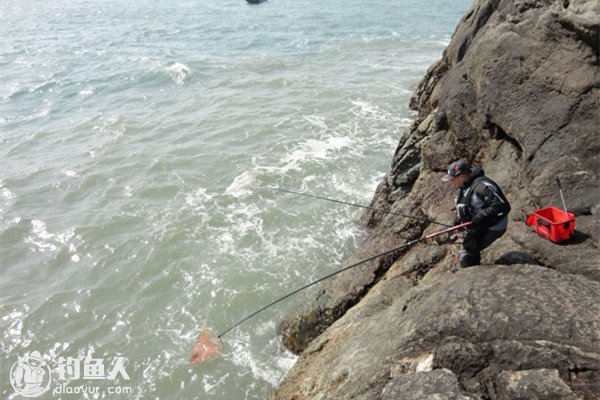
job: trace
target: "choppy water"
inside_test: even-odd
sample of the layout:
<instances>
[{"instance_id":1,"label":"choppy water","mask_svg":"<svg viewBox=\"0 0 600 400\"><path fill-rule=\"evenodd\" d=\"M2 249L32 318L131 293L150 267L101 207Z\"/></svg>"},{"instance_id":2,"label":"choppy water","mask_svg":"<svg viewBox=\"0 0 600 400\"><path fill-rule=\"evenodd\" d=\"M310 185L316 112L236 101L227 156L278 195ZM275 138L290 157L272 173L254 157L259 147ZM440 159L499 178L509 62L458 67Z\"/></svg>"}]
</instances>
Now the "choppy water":
<instances>
[{"instance_id":1,"label":"choppy water","mask_svg":"<svg viewBox=\"0 0 600 400\"><path fill-rule=\"evenodd\" d=\"M38 350L52 363L60 357L125 358L132 395L101 398L178 399L265 399L296 360L282 348L276 326L287 311L302 301L302 294L267 311L226 335L224 356L198 366L191 367L186 359L202 327L221 331L264 304L333 270L365 237L357 223L361 210L261 189L268 184L366 204L389 164L397 141L414 116L406 107L413 89L430 64L439 57L470 0L395 1L379 0L312 1L270 0L256 7L239 0L173 1L64 1L2 0L0 13L1 245L1 350L0 387L3 398L15 398L9 379L11 365L27 351ZM88 385L96 382L72 379L69 385ZM48 393L40 398L82 398Z\"/></svg>"}]
</instances>

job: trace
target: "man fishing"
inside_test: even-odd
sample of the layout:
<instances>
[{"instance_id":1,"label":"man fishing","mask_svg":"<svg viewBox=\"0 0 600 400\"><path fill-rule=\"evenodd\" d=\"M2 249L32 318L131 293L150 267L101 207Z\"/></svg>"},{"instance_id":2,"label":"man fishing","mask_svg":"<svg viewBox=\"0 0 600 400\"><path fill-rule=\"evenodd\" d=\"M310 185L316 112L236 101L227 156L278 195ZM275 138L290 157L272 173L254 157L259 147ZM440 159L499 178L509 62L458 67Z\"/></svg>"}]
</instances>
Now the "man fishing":
<instances>
[{"instance_id":1,"label":"man fishing","mask_svg":"<svg viewBox=\"0 0 600 400\"><path fill-rule=\"evenodd\" d=\"M460 257L460 263L462 267L467 267L480 264L480 253L503 235L506 231L508 223L507 216L511 209L510 205L499 186L493 181L484 175L484 171L476 166L471 166L466 160L462 159L452 163L448 166L447 173L441 180L445 182L451 182L452 186L459 189L455 201L455 207L457 214L455 224L471 222L467 229L463 242Z\"/></svg>"}]
</instances>

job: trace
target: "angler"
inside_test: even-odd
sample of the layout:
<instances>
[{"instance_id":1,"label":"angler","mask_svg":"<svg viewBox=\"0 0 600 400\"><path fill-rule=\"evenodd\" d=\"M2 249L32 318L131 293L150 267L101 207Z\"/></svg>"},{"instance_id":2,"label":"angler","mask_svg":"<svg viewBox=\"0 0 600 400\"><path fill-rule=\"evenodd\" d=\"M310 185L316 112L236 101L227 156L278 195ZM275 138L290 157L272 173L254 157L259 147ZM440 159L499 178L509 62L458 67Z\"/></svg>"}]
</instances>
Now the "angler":
<instances>
[{"instance_id":1,"label":"angler","mask_svg":"<svg viewBox=\"0 0 600 400\"><path fill-rule=\"evenodd\" d=\"M509 202L498 185L492 180L484 175L484 171L479 167L470 165L466 160L462 159L452 163L448 166L447 173L442 179L443 182L451 182L452 186L459 189L455 199L455 206L457 214L455 224L467 222L471 222L464 238L460 255L460 263L462 267L466 267L481 264L481 251L488 247L506 232L508 224L507 216L511 209Z\"/></svg>"}]
</instances>

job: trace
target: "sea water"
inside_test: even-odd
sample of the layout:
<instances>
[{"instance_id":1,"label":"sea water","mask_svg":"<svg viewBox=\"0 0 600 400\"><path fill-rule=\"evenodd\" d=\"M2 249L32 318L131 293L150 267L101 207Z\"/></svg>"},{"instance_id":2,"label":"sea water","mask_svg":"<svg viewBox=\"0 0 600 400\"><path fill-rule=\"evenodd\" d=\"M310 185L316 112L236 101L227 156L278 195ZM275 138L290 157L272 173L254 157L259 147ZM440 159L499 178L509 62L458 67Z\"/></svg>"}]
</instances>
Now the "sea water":
<instances>
[{"instance_id":1,"label":"sea water","mask_svg":"<svg viewBox=\"0 0 600 400\"><path fill-rule=\"evenodd\" d=\"M273 307L224 336L224 355L192 367L187 358L202 328L209 327L218 333L267 303L334 270L366 237L359 223L360 209L269 190L269 185L367 205L388 167L396 144L416 116L407 108L410 97L429 65L440 57L460 18L471 4L471 0L333 0L322 2L303 0L270 0L255 6L242 0L166 1L73 1L3 0L0 4L0 130L1 349L0 392L3 398L18 398L11 382L18 357L38 350L50 368L52 382L42 398L221 399L265 399L297 359L283 348L276 328L286 313L319 290L314 288ZM90 359L100 360L107 372L91 380ZM126 371L112 380L105 377L120 359Z\"/></svg>"}]
</instances>

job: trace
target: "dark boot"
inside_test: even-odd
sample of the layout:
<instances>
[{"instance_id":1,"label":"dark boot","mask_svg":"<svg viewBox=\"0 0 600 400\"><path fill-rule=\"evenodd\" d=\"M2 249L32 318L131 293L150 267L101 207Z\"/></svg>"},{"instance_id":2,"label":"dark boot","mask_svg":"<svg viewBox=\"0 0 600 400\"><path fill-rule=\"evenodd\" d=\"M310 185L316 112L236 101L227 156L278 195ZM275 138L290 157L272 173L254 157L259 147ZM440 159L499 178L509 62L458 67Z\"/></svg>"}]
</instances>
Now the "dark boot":
<instances>
[{"instance_id":1,"label":"dark boot","mask_svg":"<svg viewBox=\"0 0 600 400\"><path fill-rule=\"evenodd\" d=\"M460 263L462 268L471 267L469 266L479 265L481 261L480 259L480 255L478 254L469 253L465 252L461 252L460 259Z\"/></svg>"}]
</instances>

